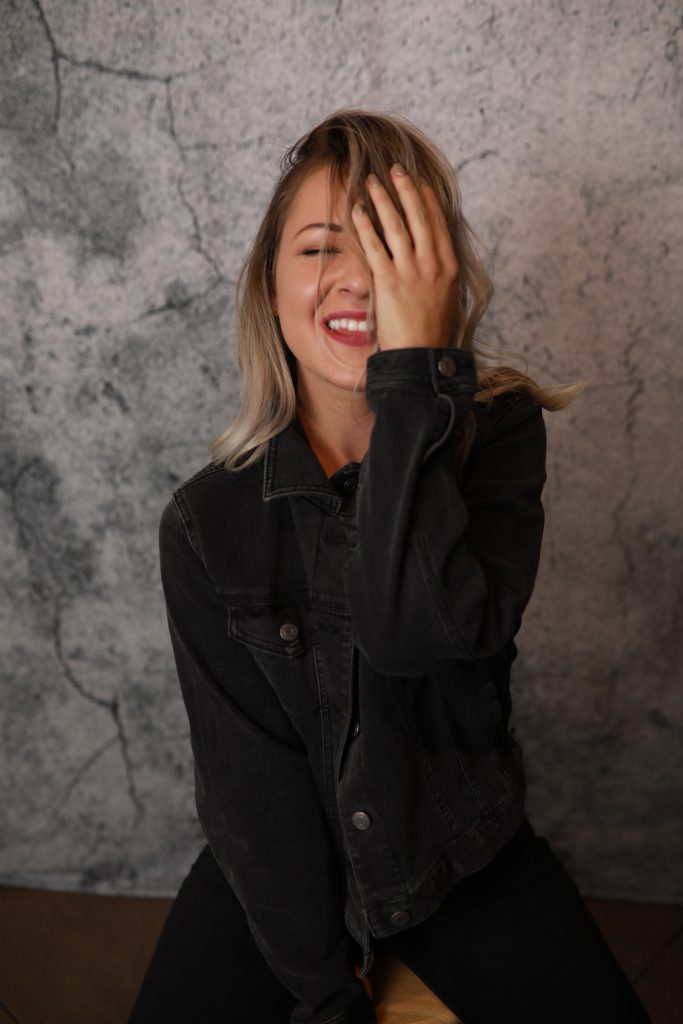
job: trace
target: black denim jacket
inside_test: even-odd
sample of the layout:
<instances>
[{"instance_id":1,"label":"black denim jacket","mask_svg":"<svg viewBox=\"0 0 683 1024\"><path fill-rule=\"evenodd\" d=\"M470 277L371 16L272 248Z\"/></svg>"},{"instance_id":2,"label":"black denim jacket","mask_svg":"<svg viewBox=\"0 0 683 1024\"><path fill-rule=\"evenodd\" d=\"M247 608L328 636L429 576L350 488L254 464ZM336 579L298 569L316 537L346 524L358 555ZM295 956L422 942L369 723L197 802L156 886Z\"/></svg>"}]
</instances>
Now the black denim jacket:
<instances>
[{"instance_id":1,"label":"black denim jacket","mask_svg":"<svg viewBox=\"0 0 683 1024\"><path fill-rule=\"evenodd\" d=\"M433 912L457 880L483 867L520 826L524 816L525 777L519 747L508 730L510 665L516 653L513 640L534 584L543 530L542 490L545 479L545 430L540 405L522 392L505 393L488 404L474 403L475 377L472 354L444 347L378 351L367 362L366 399L375 416L369 448L361 463L349 463L327 478L298 421L269 442L263 461L236 474L210 464L180 487L162 514L160 532L161 570L176 663L190 724L199 817L214 854L246 913L252 933L273 971L299 1000L291 1021L344 1024L375 1019L362 986L349 963L349 932L364 950L363 977L372 962L373 940L419 923ZM478 420L475 442L463 469L458 469L457 444L469 409Z\"/></svg>"}]
</instances>

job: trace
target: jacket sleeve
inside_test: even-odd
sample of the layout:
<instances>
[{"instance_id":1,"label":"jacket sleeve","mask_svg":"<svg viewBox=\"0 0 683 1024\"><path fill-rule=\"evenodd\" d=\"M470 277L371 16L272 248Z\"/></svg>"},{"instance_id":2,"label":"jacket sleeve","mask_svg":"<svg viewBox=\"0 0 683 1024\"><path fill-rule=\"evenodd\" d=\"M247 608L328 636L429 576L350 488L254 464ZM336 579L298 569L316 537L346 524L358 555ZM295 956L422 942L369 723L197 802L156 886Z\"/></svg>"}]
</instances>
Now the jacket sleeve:
<instances>
[{"instance_id":1,"label":"jacket sleeve","mask_svg":"<svg viewBox=\"0 0 683 1024\"><path fill-rule=\"evenodd\" d=\"M389 674L421 675L441 660L484 658L498 653L516 634L536 577L544 522L541 494L545 479L545 429L540 405L524 393L514 392L495 399L462 474L458 470L458 445L465 419L472 406L476 381L473 354L456 348L415 348L377 352L367 360L366 399L375 416L369 449L361 466L357 502L358 541L347 568L347 593L358 647L376 670Z\"/></svg>"},{"instance_id":2,"label":"jacket sleeve","mask_svg":"<svg viewBox=\"0 0 683 1024\"><path fill-rule=\"evenodd\" d=\"M299 1000L290 1020L310 1024L364 1024L375 1019L363 984L354 974L344 922L344 884L304 746L271 687L246 648L228 635L225 610L199 554L185 503L175 498L162 513L159 533L161 572L170 633L183 698L188 715L195 766L195 792L200 821L218 863L242 905L255 940L274 974Z\"/></svg>"}]
</instances>

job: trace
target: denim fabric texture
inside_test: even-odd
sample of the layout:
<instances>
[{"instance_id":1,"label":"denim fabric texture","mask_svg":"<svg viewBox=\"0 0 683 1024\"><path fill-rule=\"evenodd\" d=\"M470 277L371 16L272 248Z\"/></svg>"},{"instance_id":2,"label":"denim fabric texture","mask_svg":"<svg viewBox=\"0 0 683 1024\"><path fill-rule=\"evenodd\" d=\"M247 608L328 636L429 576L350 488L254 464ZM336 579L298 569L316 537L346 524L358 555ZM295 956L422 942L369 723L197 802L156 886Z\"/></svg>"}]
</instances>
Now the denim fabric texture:
<instances>
[{"instance_id":1,"label":"denim fabric texture","mask_svg":"<svg viewBox=\"0 0 683 1024\"><path fill-rule=\"evenodd\" d=\"M457 881L485 867L524 821L525 775L519 746L508 728L514 639L536 578L544 523L545 429L540 405L522 392L509 392L486 403L474 402L475 370L472 354L446 347L378 351L367 360L366 399L375 416L369 448L361 463L347 463L328 479L298 420L270 441L261 462L235 474L211 463L177 489L162 515L160 529L161 570L171 638L191 733L199 818L214 856L244 909L254 938L273 972L298 1001L290 1020L296 1024L350 1024L375 1018L351 963L351 936L363 951L362 978L372 964L373 942L420 923L434 913ZM477 435L464 467L458 468L458 444L467 413L475 410Z\"/></svg>"}]
</instances>

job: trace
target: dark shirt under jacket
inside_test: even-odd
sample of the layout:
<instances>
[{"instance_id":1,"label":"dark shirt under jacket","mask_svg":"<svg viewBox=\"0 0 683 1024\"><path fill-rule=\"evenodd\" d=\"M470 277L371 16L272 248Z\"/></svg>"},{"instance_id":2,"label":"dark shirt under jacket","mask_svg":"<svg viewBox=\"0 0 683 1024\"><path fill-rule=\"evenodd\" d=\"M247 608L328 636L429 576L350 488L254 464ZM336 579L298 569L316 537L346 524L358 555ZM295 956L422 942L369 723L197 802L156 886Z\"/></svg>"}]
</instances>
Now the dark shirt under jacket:
<instances>
[{"instance_id":1,"label":"dark shirt under jacket","mask_svg":"<svg viewBox=\"0 0 683 1024\"><path fill-rule=\"evenodd\" d=\"M269 442L263 461L236 474L210 464L177 489L160 519L161 570L176 664L190 724L199 818L216 858L244 908L253 934L274 973L300 999L291 1021L347 1023L373 1019L343 1008L365 997L348 964L350 932L364 951L363 975L372 964L372 940L419 923L433 912L457 880L483 867L520 826L524 817L525 776L519 747L508 730L510 665L515 656L514 639L537 572L544 518L541 495L545 477L545 430L540 405L522 392L509 392L488 403L474 403L475 374L472 354L446 347L378 351L367 362L366 399L375 416L368 452L360 463L349 462L328 479L298 420ZM458 439L470 408L478 421L475 441L465 466L458 470Z\"/></svg>"}]
</instances>

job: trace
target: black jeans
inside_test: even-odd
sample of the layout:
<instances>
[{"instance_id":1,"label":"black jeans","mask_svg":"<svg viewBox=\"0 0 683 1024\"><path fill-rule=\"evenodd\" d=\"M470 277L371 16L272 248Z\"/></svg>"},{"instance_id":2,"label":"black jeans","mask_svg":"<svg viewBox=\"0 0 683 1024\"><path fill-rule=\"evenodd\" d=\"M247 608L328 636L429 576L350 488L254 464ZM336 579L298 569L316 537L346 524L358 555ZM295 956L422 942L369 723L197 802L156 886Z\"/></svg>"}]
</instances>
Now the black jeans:
<instances>
[{"instance_id":1,"label":"black jeans","mask_svg":"<svg viewBox=\"0 0 683 1024\"><path fill-rule=\"evenodd\" d=\"M527 821L486 868L456 884L436 912L427 921L374 943L377 952L401 959L466 1024L649 1024L648 1015L605 941L572 880L543 837L537 836ZM275 978L251 936L244 912L206 846L185 879L172 906L128 1024L287 1024L296 999Z\"/></svg>"}]
</instances>

